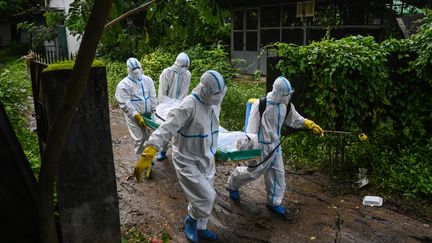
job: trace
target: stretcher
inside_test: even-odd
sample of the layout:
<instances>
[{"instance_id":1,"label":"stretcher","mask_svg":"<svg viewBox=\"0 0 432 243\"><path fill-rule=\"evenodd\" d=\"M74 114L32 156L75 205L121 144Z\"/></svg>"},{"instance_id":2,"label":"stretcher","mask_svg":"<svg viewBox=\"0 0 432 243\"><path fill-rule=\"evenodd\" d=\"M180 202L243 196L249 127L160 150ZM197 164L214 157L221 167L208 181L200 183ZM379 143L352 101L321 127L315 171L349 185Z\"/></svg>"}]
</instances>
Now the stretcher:
<instances>
[{"instance_id":1,"label":"stretcher","mask_svg":"<svg viewBox=\"0 0 432 243\"><path fill-rule=\"evenodd\" d=\"M254 160L255 161L260 158L261 154L261 149L240 150L238 151L229 151L222 149L218 148L216 152L216 159L220 161L243 161L245 162ZM144 116L145 122L148 128L153 131L156 130L159 126L159 124L154 121L151 117L152 116Z\"/></svg>"}]
</instances>

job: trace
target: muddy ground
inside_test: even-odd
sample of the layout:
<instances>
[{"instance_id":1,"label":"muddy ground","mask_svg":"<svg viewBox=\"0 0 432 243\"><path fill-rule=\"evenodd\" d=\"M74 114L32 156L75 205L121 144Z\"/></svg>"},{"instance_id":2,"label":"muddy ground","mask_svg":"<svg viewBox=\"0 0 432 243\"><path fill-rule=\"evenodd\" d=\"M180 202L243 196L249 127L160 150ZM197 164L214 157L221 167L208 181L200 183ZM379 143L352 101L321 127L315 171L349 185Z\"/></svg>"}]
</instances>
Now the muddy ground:
<instances>
[{"instance_id":1,"label":"muddy ground","mask_svg":"<svg viewBox=\"0 0 432 243\"><path fill-rule=\"evenodd\" d=\"M265 206L265 196L264 183L262 178L241 189L241 201L237 205L230 200L225 189L228 177L235 164L218 162L215 180L215 188L218 195L209 225L210 229L218 233L221 242L334 242L337 232L337 221L343 220L340 232L340 242L432 242L432 223L429 217L416 217L414 213L403 213L398 209L404 206L386 202L386 197L382 207L362 206L362 198L368 192L361 190L342 193L334 189L337 185L327 177L319 173L306 174L286 172L287 188L283 204L287 209L286 220L270 212ZM171 242L186 242L183 231L184 227L182 221L187 213L187 200L177 180L169 152L168 160L156 163L153 172L153 179L138 184L134 179L128 179L135 162L132 140L128 133L122 113L117 109L111 109L111 122L113 145L120 209L120 218L123 229L135 228L148 236L153 235L159 238L164 230L168 232Z\"/></svg>"}]
</instances>

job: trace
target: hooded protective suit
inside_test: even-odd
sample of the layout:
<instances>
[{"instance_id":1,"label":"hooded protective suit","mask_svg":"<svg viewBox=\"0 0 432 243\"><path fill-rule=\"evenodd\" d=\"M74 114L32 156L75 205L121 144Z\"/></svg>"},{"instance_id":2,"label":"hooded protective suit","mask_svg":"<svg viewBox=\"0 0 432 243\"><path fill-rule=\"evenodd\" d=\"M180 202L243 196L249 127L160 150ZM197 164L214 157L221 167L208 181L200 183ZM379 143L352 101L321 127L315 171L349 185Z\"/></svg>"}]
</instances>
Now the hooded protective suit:
<instances>
[{"instance_id":1,"label":"hooded protective suit","mask_svg":"<svg viewBox=\"0 0 432 243\"><path fill-rule=\"evenodd\" d=\"M305 119L295 110L294 104L291 104L291 109L286 117L287 105L293 92L288 80L283 77L278 77L273 84L273 90L267 94L267 103L261 119L258 108L258 100L252 106L246 133L247 132L257 134L259 143L262 150L261 161L263 161L279 143L282 125L287 125L294 128L302 128ZM228 181L228 188L231 190L236 190L264 174L267 196L267 205L272 206L280 205L284 195L286 185L282 150L279 146L268 160L259 166L254 168L250 168L246 166L239 166L235 168Z\"/></svg>"},{"instance_id":2,"label":"hooded protective suit","mask_svg":"<svg viewBox=\"0 0 432 243\"><path fill-rule=\"evenodd\" d=\"M115 95L120 107L124 112L129 132L135 141L135 151L137 158L139 158L144 149L143 144L147 140L149 135L147 131L139 126L135 120L134 116L139 113L142 115L151 114L156 107L157 103L156 94L153 80L148 76L144 75L139 61L135 58L129 58L126 63L127 65L128 76L123 79L117 86Z\"/></svg>"},{"instance_id":3,"label":"hooded protective suit","mask_svg":"<svg viewBox=\"0 0 432 243\"><path fill-rule=\"evenodd\" d=\"M174 64L170 67L164 69L160 76L159 81L159 86L158 95L159 103L164 103L171 99L183 100L188 94L191 78L191 74L188 69L190 64L189 58L187 54L182 52L178 55Z\"/></svg>"},{"instance_id":4,"label":"hooded protective suit","mask_svg":"<svg viewBox=\"0 0 432 243\"><path fill-rule=\"evenodd\" d=\"M165 145L173 139L172 149L173 153L173 161L179 181L189 201L188 208L189 215L198 221L197 229L206 229L208 220L212 210L216 195L213 184L215 172L215 156L218 138L219 120L220 105L227 89L223 78L217 71L209 70L204 73L201 77L200 82L190 95L183 99L179 106L171 110L165 122L155 131L151 135L145 146L151 145L157 148Z\"/></svg>"},{"instance_id":5,"label":"hooded protective suit","mask_svg":"<svg viewBox=\"0 0 432 243\"><path fill-rule=\"evenodd\" d=\"M159 84L158 97L159 103L167 103L172 99L181 100L188 95L189 88L191 80L191 74L188 69L190 64L190 59L186 53L183 52L178 55L174 64L170 67L164 69L160 76L159 80ZM160 158L161 159L165 158L165 153L169 147L167 145L161 149L162 154Z\"/></svg>"}]
</instances>

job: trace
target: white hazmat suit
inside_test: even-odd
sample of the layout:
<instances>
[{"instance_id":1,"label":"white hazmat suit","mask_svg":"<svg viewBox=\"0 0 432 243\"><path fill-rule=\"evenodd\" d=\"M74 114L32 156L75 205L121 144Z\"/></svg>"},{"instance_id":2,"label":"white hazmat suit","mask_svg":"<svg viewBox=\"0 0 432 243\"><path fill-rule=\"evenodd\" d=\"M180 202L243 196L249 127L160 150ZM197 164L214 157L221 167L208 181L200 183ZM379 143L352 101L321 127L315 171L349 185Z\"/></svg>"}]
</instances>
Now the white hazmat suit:
<instances>
[{"instance_id":1,"label":"white hazmat suit","mask_svg":"<svg viewBox=\"0 0 432 243\"><path fill-rule=\"evenodd\" d=\"M174 64L170 67L164 69L161 74L159 80L159 84L158 95L159 103L164 103L171 99L183 100L188 94L191 78L191 74L188 69L190 64L189 58L187 54L182 52L178 55Z\"/></svg>"},{"instance_id":2,"label":"white hazmat suit","mask_svg":"<svg viewBox=\"0 0 432 243\"><path fill-rule=\"evenodd\" d=\"M200 82L190 95L183 99L179 106L170 111L166 120L157 130L153 132L145 146L150 145L154 147L159 148L164 146L173 139L172 149L173 153L173 161L179 181L186 195L189 202L188 207L188 212L191 217L198 220L197 225L198 230L207 228L208 218L211 214L216 196L213 184L215 172L215 156L218 138L220 105L227 89L223 78L217 71L209 70L202 75Z\"/></svg>"},{"instance_id":3,"label":"white hazmat suit","mask_svg":"<svg viewBox=\"0 0 432 243\"><path fill-rule=\"evenodd\" d=\"M118 102L120 107L124 112L129 132L135 141L135 149L136 157L139 158L144 149L143 144L149 138L149 133L143 128L138 125L134 117L139 113L143 116L147 114L151 114L156 107L157 103L155 88L153 81L150 77L143 74L142 68L140 62L135 58L130 58L126 61L127 65L128 76L121 80L117 86L115 94L115 97Z\"/></svg>"},{"instance_id":4,"label":"white hazmat suit","mask_svg":"<svg viewBox=\"0 0 432 243\"><path fill-rule=\"evenodd\" d=\"M252 106L248 124L246 132L257 134L258 138L258 142L262 150L261 157L262 162L280 142L280 133L283 125L287 125L293 128L302 128L305 119L295 109L294 105L292 104L289 112L286 116L287 106L289 103L290 97L293 91L288 80L283 77L278 77L273 84L273 90L267 94L267 103L261 119L259 112L259 100L255 102ZM247 166L239 166L235 168L228 181L228 189L236 191L241 187L254 180L264 174L265 183L267 195L267 205L273 207L281 204L283 199L286 185L282 149L281 151L280 145L266 161L257 167L252 168Z\"/></svg>"},{"instance_id":5,"label":"white hazmat suit","mask_svg":"<svg viewBox=\"0 0 432 243\"><path fill-rule=\"evenodd\" d=\"M185 98L188 94L190 84L191 80L191 74L188 69L190 64L190 59L186 53L183 52L178 55L174 64L170 67L163 70L160 76L159 81L158 97L159 103L166 103L171 102L172 99L181 100ZM158 158L159 161L165 158L165 153L169 147L165 146L166 147L161 148L161 154Z\"/></svg>"}]
</instances>

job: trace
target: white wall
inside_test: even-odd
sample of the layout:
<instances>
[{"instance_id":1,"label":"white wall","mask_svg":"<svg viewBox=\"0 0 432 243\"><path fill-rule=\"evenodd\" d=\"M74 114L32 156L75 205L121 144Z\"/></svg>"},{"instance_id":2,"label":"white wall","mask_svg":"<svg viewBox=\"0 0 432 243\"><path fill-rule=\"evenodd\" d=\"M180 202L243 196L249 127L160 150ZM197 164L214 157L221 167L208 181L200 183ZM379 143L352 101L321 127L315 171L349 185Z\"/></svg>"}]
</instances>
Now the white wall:
<instances>
[{"instance_id":1,"label":"white wall","mask_svg":"<svg viewBox=\"0 0 432 243\"><path fill-rule=\"evenodd\" d=\"M78 36L75 37L71 35L69 30L66 27L66 34L68 49L69 53L75 54L78 52L81 41L82 40L78 40ZM72 0L51 0L50 5L50 7L59 9L64 10L67 15L68 12L70 7L68 6L74 1Z\"/></svg>"},{"instance_id":2,"label":"white wall","mask_svg":"<svg viewBox=\"0 0 432 243\"><path fill-rule=\"evenodd\" d=\"M49 5L50 5L51 8L61 9L64 10L65 8L65 4L69 4L68 5L73 1L63 0L51 0ZM67 3L68 2L70 3Z\"/></svg>"}]
</instances>

